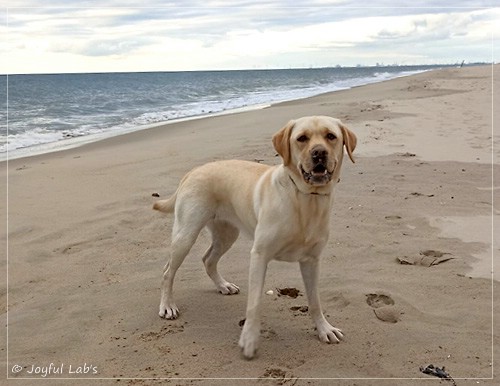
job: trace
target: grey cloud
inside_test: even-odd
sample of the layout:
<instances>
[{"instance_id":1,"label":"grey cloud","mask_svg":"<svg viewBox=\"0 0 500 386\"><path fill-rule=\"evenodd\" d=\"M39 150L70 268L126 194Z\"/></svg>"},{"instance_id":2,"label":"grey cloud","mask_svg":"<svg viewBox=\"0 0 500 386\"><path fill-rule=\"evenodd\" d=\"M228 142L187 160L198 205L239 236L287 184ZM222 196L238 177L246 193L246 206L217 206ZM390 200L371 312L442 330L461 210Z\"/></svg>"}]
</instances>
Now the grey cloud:
<instances>
[{"instance_id":1,"label":"grey cloud","mask_svg":"<svg viewBox=\"0 0 500 386\"><path fill-rule=\"evenodd\" d=\"M197 40L204 47L211 47L227 38L228 33L238 30L259 30L287 31L316 24L368 17L463 13L489 6L488 1L470 0L425 0L413 3L419 7L394 7L394 0L380 0L376 2L377 7L360 7L359 2L352 0L341 1L333 5L327 0L312 0L299 2L295 0L266 0L257 2L248 0L234 0L230 3L222 0L185 0L181 2L150 1L142 7L134 0L102 0L80 2L78 8L72 8L76 3L71 0L45 0L43 8L34 0L12 0L14 6L33 6L38 8L13 8L9 11L11 28L21 32L29 23L38 22L43 29L47 25L50 29L40 30L41 34L62 37L66 39L59 47L53 47L53 51L69 51L95 57L102 57L110 55L125 55L155 42L163 37ZM387 51L388 47L394 47L403 52L415 54L428 51L440 55L448 48L443 41L451 37L461 41L471 23L489 20L488 15L470 14L468 18L463 17L438 28L429 26L423 16L413 23L413 30L402 32L386 28L373 35L370 42L344 44L325 41L306 48L319 51L336 52L346 45L359 52ZM86 7L95 7L91 13ZM283 57L294 54L284 52ZM29 18L19 17L29 13ZM101 18L98 9L103 9ZM124 30L127 36L120 37ZM110 9L117 10L110 14Z\"/></svg>"},{"instance_id":2,"label":"grey cloud","mask_svg":"<svg viewBox=\"0 0 500 386\"><path fill-rule=\"evenodd\" d=\"M476 0L455 0L450 8L449 0L426 0L420 1L413 7L394 6L394 0L380 0L376 2L376 6L365 7L359 6L359 2L352 0L339 1L334 4L328 1L314 0L299 2L295 0L268 0L256 2L248 0L233 0L228 7L227 1L207 0L185 0L181 2L167 2L159 0L153 0L139 6L137 1L129 0L118 1L114 0L86 1L79 3L76 8L73 0L45 0L43 8L34 0L17 0L19 6L27 6L31 5L37 8L14 8L10 11L13 15L17 13L36 13L43 17L70 15L90 7L106 9L129 10L130 14L107 17L105 22L109 26L128 24L133 25L143 22L157 20L163 20L167 23L176 21L211 17L216 20L226 20L225 23L231 23L235 21L258 28L274 28L300 26L315 23L340 21L355 18L374 16L385 16L414 15L426 13L449 13L466 6L469 11L489 6L488 1ZM209 25L208 27L220 30L224 30L224 21L217 26ZM17 22L13 16L12 23Z\"/></svg>"},{"instance_id":3,"label":"grey cloud","mask_svg":"<svg viewBox=\"0 0 500 386\"><path fill-rule=\"evenodd\" d=\"M94 39L85 43L83 47L75 48L74 51L87 56L104 56L128 54L134 50L143 47L152 42L152 39L137 37L127 39L123 38L119 39Z\"/></svg>"}]
</instances>

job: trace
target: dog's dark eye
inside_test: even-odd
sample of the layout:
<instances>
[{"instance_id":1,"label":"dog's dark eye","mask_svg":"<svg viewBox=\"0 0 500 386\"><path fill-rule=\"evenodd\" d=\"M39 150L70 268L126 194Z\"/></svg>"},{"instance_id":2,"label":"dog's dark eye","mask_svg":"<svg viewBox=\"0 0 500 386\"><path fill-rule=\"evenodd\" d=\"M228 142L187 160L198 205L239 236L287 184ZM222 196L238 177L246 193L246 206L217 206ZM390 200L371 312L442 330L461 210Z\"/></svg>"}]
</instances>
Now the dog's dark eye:
<instances>
[{"instance_id":1,"label":"dog's dark eye","mask_svg":"<svg viewBox=\"0 0 500 386\"><path fill-rule=\"evenodd\" d=\"M298 137L297 140L297 141L302 142L306 142L308 139L309 138L305 135L302 135Z\"/></svg>"},{"instance_id":2,"label":"dog's dark eye","mask_svg":"<svg viewBox=\"0 0 500 386\"><path fill-rule=\"evenodd\" d=\"M332 141L336 139L337 138L335 134L331 133L328 133L326 137L327 139Z\"/></svg>"}]
</instances>

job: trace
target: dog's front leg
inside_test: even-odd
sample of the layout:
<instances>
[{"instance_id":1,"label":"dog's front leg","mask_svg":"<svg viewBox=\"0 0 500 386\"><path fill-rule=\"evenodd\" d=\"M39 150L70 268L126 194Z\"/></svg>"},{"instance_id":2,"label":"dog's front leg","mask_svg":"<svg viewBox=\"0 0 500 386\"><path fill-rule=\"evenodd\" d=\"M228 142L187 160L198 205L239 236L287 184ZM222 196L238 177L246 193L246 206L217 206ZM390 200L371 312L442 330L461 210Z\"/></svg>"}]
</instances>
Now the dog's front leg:
<instances>
[{"instance_id":1,"label":"dog's front leg","mask_svg":"<svg viewBox=\"0 0 500 386\"><path fill-rule=\"evenodd\" d=\"M343 337L342 331L330 325L324 316L322 312L317 285L319 273L319 261L315 259L299 263L300 265L301 271L309 303L309 311L315 324L321 341L328 343L338 343Z\"/></svg>"},{"instance_id":2,"label":"dog's front leg","mask_svg":"<svg viewBox=\"0 0 500 386\"><path fill-rule=\"evenodd\" d=\"M260 306L267 266L267 260L258 252L252 249L250 261L248 293L248 300L246 312L246 317L242 332L239 341L239 345L245 358L252 359L255 355L258 348L260 331Z\"/></svg>"}]
</instances>

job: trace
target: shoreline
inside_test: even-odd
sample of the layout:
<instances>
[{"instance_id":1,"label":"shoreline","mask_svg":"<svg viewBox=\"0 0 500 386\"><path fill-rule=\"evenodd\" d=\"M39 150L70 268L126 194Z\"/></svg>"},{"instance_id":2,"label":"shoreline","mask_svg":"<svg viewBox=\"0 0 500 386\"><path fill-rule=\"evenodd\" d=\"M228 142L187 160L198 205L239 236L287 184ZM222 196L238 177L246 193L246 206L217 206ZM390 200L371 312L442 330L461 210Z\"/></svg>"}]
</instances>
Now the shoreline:
<instances>
[{"instance_id":1,"label":"shoreline","mask_svg":"<svg viewBox=\"0 0 500 386\"><path fill-rule=\"evenodd\" d=\"M0 163L10 161L74 149L84 146L91 145L98 142L112 140L116 137L118 141L125 140L127 135L158 129L160 130L186 122L209 119L216 117L243 113L272 108L276 106L291 104L299 104L303 101L307 103L308 100L317 98L322 99L333 98L339 93L351 90L363 89L374 85L383 84L400 79L410 78L428 73L433 73L441 71L460 70L463 69L452 67L447 67L443 69L434 69L420 72L416 74L398 76L390 79L362 85L353 86L349 88L332 91L302 98L282 101L269 104L261 104L242 107L219 112L175 119L170 121L160 122L148 125L135 127L116 132L106 132L65 139L60 141L17 149L11 152L0 153ZM500 156L492 156L491 159L467 160L470 161L478 161L484 163L500 163ZM500 68L500 65L494 65L463 67L465 68ZM377 151L369 155L380 155ZM452 146L460 146L456 141ZM426 155L427 160L433 157Z\"/></svg>"},{"instance_id":2,"label":"shoreline","mask_svg":"<svg viewBox=\"0 0 500 386\"><path fill-rule=\"evenodd\" d=\"M85 135L64 139L59 141L36 145L16 149L11 152L0 153L0 163L2 162L37 156L47 154L73 149L104 140L111 139L115 137L124 136L128 134L166 126L179 123L192 121L200 119L207 119L223 115L237 114L243 112L258 110L273 106L268 104L259 104L255 105L231 109L219 112L173 119L172 120L124 129L116 132L110 131L106 131L101 133Z\"/></svg>"},{"instance_id":3,"label":"shoreline","mask_svg":"<svg viewBox=\"0 0 500 386\"><path fill-rule=\"evenodd\" d=\"M398 75L391 78L348 87L341 87L337 90L324 92L317 94L291 99L280 100L268 103L259 103L211 113L177 118L166 121L149 124L135 126L118 130L107 130L100 133L84 135L66 138L58 141L24 147L5 152L0 153L0 162L39 155L47 153L62 151L82 146L91 143L135 132L178 123L186 121L216 117L220 115L237 114L241 112L251 111L271 107L278 104L299 101L305 99L312 98L358 87L363 87L370 84L382 83L394 79L402 78L431 71L439 70L440 68L432 69L416 71L403 72Z\"/></svg>"},{"instance_id":4,"label":"shoreline","mask_svg":"<svg viewBox=\"0 0 500 386\"><path fill-rule=\"evenodd\" d=\"M10 329L0 340L9 351L0 356L6 370L22 365L20 373L7 373L8 378L28 378L27 370L52 364L94 365L97 373L88 378L139 380L166 378L188 385L186 378L263 378L272 384L292 383L307 386L307 379L383 379L387 386L412 386L415 379L433 379L418 370L428 365L444 367L453 378L493 386L493 367L500 365L500 346L493 344L500 334L494 320L500 318L500 309L492 305L500 293L497 275L494 282L490 268L500 254L500 246L490 225L500 224L499 171L500 158L499 107L491 103L499 98L500 66L439 70L273 105L268 108L164 125L98 141L68 150L11 160L0 171L0 177L9 182L1 192L0 206L5 219L0 228L8 255L0 269L9 282L0 284L1 321ZM341 119L358 137L354 164L345 161L333 204L330 238L322 256L319 288L326 317L346 333L346 340L335 346L319 342L308 314L300 311L307 303L299 268L294 264L274 262L269 265L264 290L275 294L263 296L261 349L256 360L242 362L237 344L246 305L249 257L252 241L242 236L220 263L221 273L242 288L238 296L222 296L214 289L200 259L210 242L210 235L203 231L178 273L175 290L181 318L170 321L158 318L161 275L169 252L172 216L162 216L151 209L157 193L162 199L174 192L184 173L208 161L237 158L274 165L281 162L271 144L271 136L293 118L307 115L330 115ZM297 288L302 295L294 299L276 295L275 288ZM38 377L22 380L28 385L39 383Z\"/></svg>"}]
</instances>

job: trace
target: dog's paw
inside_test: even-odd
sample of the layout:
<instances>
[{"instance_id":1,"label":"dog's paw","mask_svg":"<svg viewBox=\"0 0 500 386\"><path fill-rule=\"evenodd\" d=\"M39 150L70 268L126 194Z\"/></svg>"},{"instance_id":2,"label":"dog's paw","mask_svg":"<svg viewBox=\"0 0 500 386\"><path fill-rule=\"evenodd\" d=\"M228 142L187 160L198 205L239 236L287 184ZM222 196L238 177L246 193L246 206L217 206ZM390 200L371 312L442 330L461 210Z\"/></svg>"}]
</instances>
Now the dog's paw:
<instances>
[{"instance_id":1,"label":"dog's paw","mask_svg":"<svg viewBox=\"0 0 500 386\"><path fill-rule=\"evenodd\" d=\"M169 305L171 306L165 306L162 304L160 304L159 315L162 318L169 319L169 320L173 319L177 319L179 315L179 311L176 305L174 304Z\"/></svg>"},{"instance_id":2,"label":"dog's paw","mask_svg":"<svg viewBox=\"0 0 500 386\"><path fill-rule=\"evenodd\" d=\"M317 325L318 334L320 341L327 343L339 343L344 337L343 332L339 329L332 326L327 322L325 322L318 326Z\"/></svg>"},{"instance_id":3,"label":"dog's paw","mask_svg":"<svg viewBox=\"0 0 500 386\"><path fill-rule=\"evenodd\" d=\"M232 283L227 282L223 282L223 283L217 285L217 289L219 293L226 295L230 295L237 294L240 292L240 288L234 284Z\"/></svg>"},{"instance_id":4,"label":"dog's paw","mask_svg":"<svg viewBox=\"0 0 500 386\"><path fill-rule=\"evenodd\" d=\"M258 348L259 342L259 328L256 329L247 327L247 323L245 323L244 327L239 340L239 346L241 349L244 357L249 360L255 357Z\"/></svg>"}]
</instances>

